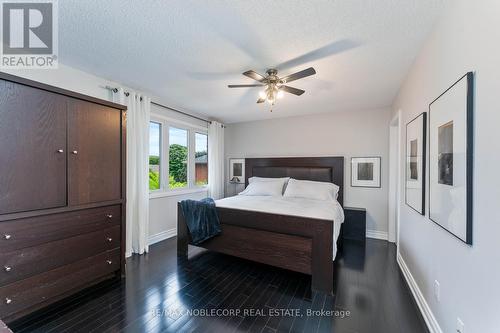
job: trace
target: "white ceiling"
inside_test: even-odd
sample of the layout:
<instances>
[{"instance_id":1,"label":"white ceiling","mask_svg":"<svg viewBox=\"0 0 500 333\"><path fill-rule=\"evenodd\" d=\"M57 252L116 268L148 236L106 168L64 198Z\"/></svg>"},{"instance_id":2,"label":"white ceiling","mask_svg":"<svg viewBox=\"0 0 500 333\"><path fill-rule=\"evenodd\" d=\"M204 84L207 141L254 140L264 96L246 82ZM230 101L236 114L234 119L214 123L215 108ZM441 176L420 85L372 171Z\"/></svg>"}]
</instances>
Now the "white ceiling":
<instances>
[{"instance_id":1,"label":"white ceiling","mask_svg":"<svg viewBox=\"0 0 500 333\"><path fill-rule=\"evenodd\" d=\"M267 1L263 0L199 0L187 1L59 0L59 51L61 63L152 93L171 106L228 122L232 122L317 113L364 110L390 106L417 53L443 7L443 0L300 0ZM259 88L228 89L227 84L253 83L242 72L252 69L263 74L267 68L278 67L280 77L311 66L317 70L316 75L289 84L307 92L299 97L287 93L269 113L269 104L256 104Z\"/></svg>"}]
</instances>

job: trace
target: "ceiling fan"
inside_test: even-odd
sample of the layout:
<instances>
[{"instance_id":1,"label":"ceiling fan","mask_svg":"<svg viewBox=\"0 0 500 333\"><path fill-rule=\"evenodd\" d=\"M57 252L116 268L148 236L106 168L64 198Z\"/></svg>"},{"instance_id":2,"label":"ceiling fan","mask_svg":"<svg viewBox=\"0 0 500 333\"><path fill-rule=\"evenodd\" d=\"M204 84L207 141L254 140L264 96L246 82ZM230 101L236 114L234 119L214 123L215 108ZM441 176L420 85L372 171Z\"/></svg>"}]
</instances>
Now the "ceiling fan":
<instances>
[{"instance_id":1,"label":"ceiling fan","mask_svg":"<svg viewBox=\"0 0 500 333\"><path fill-rule=\"evenodd\" d=\"M259 98L256 103L262 103L267 100L271 105L274 105L277 99L283 97L283 92L287 92L299 96L306 92L303 90L288 86L287 83L309 76L316 74L315 69L311 67L306 69L284 77L280 78L277 75L278 71L275 69L270 69L266 71L267 76L264 76L250 69L242 74L259 82L259 84L228 85L229 88L263 87L265 87L264 90L259 93Z\"/></svg>"}]
</instances>

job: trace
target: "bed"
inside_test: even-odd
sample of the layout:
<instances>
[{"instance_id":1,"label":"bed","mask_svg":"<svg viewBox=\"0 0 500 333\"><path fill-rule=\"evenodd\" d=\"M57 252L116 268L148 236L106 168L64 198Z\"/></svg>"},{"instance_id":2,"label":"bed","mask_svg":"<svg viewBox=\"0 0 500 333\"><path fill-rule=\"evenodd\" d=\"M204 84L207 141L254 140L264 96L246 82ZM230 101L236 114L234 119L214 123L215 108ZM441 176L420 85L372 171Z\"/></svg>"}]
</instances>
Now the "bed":
<instances>
[{"instance_id":1,"label":"bed","mask_svg":"<svg viewBox=\"0 0 500 333\"><path fill-rule=\"evenodd\" d=\"M293 198L233 197L216 201L217 211L223 233L197 246L211 250L278 267L311 275L313 290L329 294L333 294L333 261L337 252L342 246L342 221L344 157L295 157L293 158L255 158L245 159L245 181L247 186L249 177L290 177L295 179L331 182L340 187L336 204L325 205L315 202ZM178 232L177 247L179 256L187 256L191 240L180 205L178 205Z\"/></svg>"}]
</instances>

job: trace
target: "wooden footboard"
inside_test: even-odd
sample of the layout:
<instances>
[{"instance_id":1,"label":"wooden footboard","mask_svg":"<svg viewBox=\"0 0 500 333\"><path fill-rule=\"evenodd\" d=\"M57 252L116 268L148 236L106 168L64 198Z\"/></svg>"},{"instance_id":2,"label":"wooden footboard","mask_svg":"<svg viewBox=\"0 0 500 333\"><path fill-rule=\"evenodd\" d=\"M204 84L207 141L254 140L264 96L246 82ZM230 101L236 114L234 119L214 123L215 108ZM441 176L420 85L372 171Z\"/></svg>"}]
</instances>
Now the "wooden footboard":
<instances>
[{"instance_id":1,"label":"wooden footboard","mask_svg":"<svg viewBox=\"0 0 500 333\"><path fill-rule=\"evenodd\" d=\"M329 294L333 294L333 225L332 221L241 210L222 208L217 208L222 230L221 234L198 246L214 251L311 275L313 290ZM177 244L178 254L186 257L191 240L180 204L178 204L178 235Z\"/></svg>"}]
</instances>

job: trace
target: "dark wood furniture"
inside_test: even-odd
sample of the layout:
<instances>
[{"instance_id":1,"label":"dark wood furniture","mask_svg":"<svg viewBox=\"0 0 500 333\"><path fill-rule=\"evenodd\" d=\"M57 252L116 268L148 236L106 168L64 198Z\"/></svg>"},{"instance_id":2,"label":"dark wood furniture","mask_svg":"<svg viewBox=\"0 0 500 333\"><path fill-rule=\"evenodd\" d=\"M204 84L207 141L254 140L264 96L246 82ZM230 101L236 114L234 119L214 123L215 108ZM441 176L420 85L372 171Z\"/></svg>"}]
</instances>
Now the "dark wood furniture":
<instances>
[{"instance_id":1,"label":"dark wood furniture","mask_svg":"<svg viewBox=\"0 0 500 333\"><path fill-rule=\"evenodd\" d=\"M4 321L9 322L104 280L124 275L125 167L125 131L126 107L43 84L9 75L0 72L0 316Z\"/></svg>"},{"instance_id":2,"label":"dark wood furniture","mask_svg":"<svg viewBox=\"0 0 500 333\"><path fill-rule=\"evenodd\" d=\"M351 240L360 241L364 243L366 239L366 209L362 208L344 207L345 220L343 230L343 238Z\"/></svg>"},{"instance_id":3,"label":"dark wood furniture","mask_svg":"<svg viewBox=\"0 0 500 333\"><path fill-rule=\"evenodd\" d=\"M203 243L201 247L211 250L295 271L312 275L312 289L329 294L333 293L333 221L225 208L217 208L222 228L222 234ZM291 177L296 179L332 182L340 187L338 201L343 204L344 162L344 157L300 157L295 158L253 158L245 160L245 177L248 185L248 178L253 176L266 177ZM180 205L178 205L178 253L183 256L187 255L190 238L187 227Z\"/></svg>"}]
</instances>

